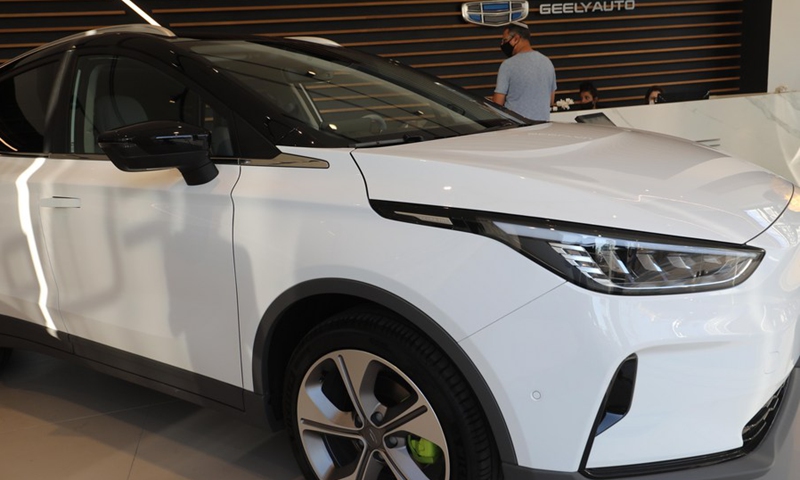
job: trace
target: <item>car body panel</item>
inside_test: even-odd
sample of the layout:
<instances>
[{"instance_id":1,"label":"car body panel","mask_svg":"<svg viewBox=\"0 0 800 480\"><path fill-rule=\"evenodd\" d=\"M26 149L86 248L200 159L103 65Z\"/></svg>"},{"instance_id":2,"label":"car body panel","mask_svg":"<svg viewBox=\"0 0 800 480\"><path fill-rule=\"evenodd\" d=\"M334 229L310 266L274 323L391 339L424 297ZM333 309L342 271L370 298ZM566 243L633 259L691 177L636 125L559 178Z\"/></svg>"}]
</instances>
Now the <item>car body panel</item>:
<instances>
[{"instance_id":1,"label":"car body panel","mask_svg":"<svg viewBox=\"0 0 800 480\"><path fill-rule=\"evenodd\" d=\"M359 149L354 154L366 178L372 199L455 207L604 226L743 244L765 230L783 210L791 190L790 183L754 165L727 157L718 152L683 141L614 128L553 123L454 138L375 149Z\"/></svg>"},{"instance_id":2,"label":"car body panel","mask_svg":"<svg viewBox=\"0 0 800 480\"><path fill-rule=\"evenodd\" d=\"M239 166L220 166L221 174L213 182L197 187L188 187L177 170L130 173L120 171L108 160L54 158L46 161L27 182L31 197L31 207L42 227L41 247L46 246L57 288L59 312L69 334L233 384L241 386L237 309L232 250L232 224L233 208L230 193L239 175Z\"/></svg>"},{"instance_id":3,"label":"car body panel","mask_svg":"<svg viewBox=\"0 0 800 480\"><path fill-rule=\"evenodd\" d=\"M0 271L0 315L22 319L44 327L53 332L66 330L57 310L57 296L41 231L38 208L32 208L36 201L31 195L29 180L42 166L46 160L42 157L10 156L0 155L0 181L4 186L0 191L0 207L4 213L0 219L0 243L3 253L3 267Z\"/></svg>"},{"instance_id":4,"label":"car body panel","mask_svg":"<svg viewBox=\"0 0 800 480\"><path fill-rule=\"evenodd\" d=\"M496 241L460 232L447 231L389 221L377 215L369 205L363 180L348 150L344 149L326 154L330 167L326 169L271 167L245 167L234 192L236 206L235 247L238 284L249 288L239 288L239 302L242 321L242 345L252 345L262 316L274 299L295 285L314 279L345 279L369 284L403 298L432 318L454 339L464 338L563 282L559 277L538 268L531 262L518 262L518 253ZM313 149L281 147L285 153L309 157L317 153ZM244 351L245 381L252 376L247 368L250 352Z\"/></svg>"}]
</instances>

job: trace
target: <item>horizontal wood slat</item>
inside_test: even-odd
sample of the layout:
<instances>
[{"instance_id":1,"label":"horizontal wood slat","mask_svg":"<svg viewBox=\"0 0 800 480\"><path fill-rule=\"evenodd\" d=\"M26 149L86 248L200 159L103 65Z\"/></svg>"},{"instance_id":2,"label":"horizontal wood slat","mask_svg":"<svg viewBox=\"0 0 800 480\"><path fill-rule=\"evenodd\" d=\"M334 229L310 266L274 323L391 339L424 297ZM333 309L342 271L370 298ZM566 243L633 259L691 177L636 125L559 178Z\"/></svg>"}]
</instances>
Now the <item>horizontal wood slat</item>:
<instances>
[{"instance_id":1,"label":"horizontal wood slat","mask_svg":"<svg viewBox=\"0 0 800 480\"><path fill-rule=\"evenodd\" d=\"M82 11L76 12L41 12L19 13L0 13L0 20L5 19L34 18L45 18L68 17L104 16L122 15L126 14L124 10L116 10L114 11L90 11L86 12Z\"/></svg>"},{"instance_id":2,"label":"horizontal wood slat","mask_svg":"<svg viewBox=\"0 0 800 480\"><path fill-rule=\"evenodd\" d=\"M277 5L258 5L236 6L208 7L168 8L153 8L153 14L178 14L201 13L219 13L242 12L276 11L285 10L288 6L284 4ZM433 3L429 0L395 0L391 1L371 1L339 3L319 3L297 4L290 5L292 9L324 9L351 8L355 5L362 7L395 6L416 5L423 5ZM459 5L463 3L463 0L443 0L435 2L440 4L453 3Z\"/></svg>"},{"instance_id":3,"label":"horizontal wood slat","mask_svg":"<svg viewBox=\"0 0 800 480\"><path fill-rule=\"evenodd\" d=\"M389 14L385 15L359 15L335 17L286 18L280 19L260 19L230 20L199 22L181 22L171 23L170 26L175 28L194 27L239 26L248 25L294 24L298 23L321 22L372 21L394 19L392 20L403 19L429 18L438 17L452 17L452 12L442 12L438 13ZM306 32L311 35L314 32Z\"/></svg>"},{"instance_id":4,"label":"horizontal wood slat","mask_svg":"<svg viewBox=\"0 0 800 480\"><path fill-rule=\"evenodd\" d=\"M639 38L632 40L611 40L580 42L547 44L546 48L570 47L577 48L589 46L608 45L628 45L646 43L655 43L669 41L693 40L719 38L740 37L742 33L734 32L735 33L715 34L689 36L657 37ZM482 48L453 50L440 50L417 52L405 52L392 54L390 55L386 54L382 55L393 58L399 58L415 56L450 55L450 54L467 53L494 52L497 47L486 47Z\"/></svg>"},{"instance_id":5,"label":"horizontal wood slat","mask_svg":"<svg viewBox=\"0 0 800 480\"><path fill-rule=\"evenodd\" d=\"M626 51L610 52L601 52L589 54L574 54L550 56L551 60L556 60L570 58L582 58L612 56L627 55L635 55L650 54L670 52L685 52L708 49L731 48L737 48L742 45L736 44L706 46L702 46L675 48L651 49L643 49ZM411 64L412 67L424 69L436 67L452 67L460 65L472 65L495 64L499 65L503 59L493 59L491 60L481 60L462 62L445 62L433 63ZM556 65L556 70L560 69ZM607 68L604 64L602 67Z\"/></svg>"},{"instance_id":6,"label":"horizontal wood slat","mask_svg":"<svg viewBox=\"0 0 800 480\"><path fill-rule=\"evenodd\" d=\"M710 27L714 28L731 26L740 27L741 21L725 22L671 25L653 25L641 27L602 28L566 31L544 32L531 32L532 42L536 45L537 39L548 37L561 37L575 35L584 35L638 32L652 32L661 30L688 29ZM434 42L443 43L462 41L489 40L497 40L497 33L490 35L481 35L450 37L442 37L415 39L383 40L374 40L342 43L343 46L354 47L383 46L428 43Z\"/></svg>"}]
</instances>

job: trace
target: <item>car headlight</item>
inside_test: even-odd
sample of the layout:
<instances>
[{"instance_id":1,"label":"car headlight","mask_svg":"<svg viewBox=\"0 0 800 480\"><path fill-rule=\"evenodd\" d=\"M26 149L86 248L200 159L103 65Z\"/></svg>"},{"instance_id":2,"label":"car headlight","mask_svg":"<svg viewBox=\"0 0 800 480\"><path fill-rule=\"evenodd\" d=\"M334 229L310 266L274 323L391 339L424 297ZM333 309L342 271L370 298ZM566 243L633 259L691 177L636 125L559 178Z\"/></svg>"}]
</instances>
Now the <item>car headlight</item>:
<instances>
[{"instance_id":1,"label":"car headlight","mask_svg":"<svg viewBox=\"0 0 800 480\"><path fill-rule=\"evenodd\" d=\"M573 283L591 290L610 294L639 295L673 294L723 289L740 284L750 276L763 258L763 250L747 246L643 233L507 215L446 208L373 201L373 208L384 217L406 222L470 232L498 240Z\"/></svg>"}]
</instances>

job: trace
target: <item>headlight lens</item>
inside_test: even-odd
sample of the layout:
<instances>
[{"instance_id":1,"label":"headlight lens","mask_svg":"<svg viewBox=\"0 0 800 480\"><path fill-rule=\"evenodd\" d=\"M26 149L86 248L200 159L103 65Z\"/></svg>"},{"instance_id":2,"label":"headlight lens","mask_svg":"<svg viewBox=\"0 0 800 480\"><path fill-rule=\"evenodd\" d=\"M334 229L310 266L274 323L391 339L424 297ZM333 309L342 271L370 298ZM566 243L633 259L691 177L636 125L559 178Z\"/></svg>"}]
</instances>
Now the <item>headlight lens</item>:
<instances>
[{"instance_id":1,"label":"headlight lens","mask_svg":"<svg viewBox=\"0 0 800 480\"><path fill-rule=\"evenodd\" d=\"M513 216L444 208L374 202L373 205L382 216L402 221L471 232L495 239L510 246L531 259L577 285L603 293L630 295L672 294L724 289L740 284L750 276L763 258L764 250L740 245L723 244L701 240L673 237Z\"/></svg>"},{"instance_id":2,"label":"headlight lens","mask_svg":"<svg viewBox=\"0 0 800 480\"><path fill-rule=\"evenodd\" d=\"M486 219L480 219L488 231L496 229L502 232L494 237L517 248L522 252L546 265L569 280L593 290L621 294L663 294L727 288L740 283L750 276L762 258L764 251L740 246L719 246L688 239L658 238L647 235L632 235L626 232L576 231L572 229L544 228Z\"/></svg>"}]
</instances>

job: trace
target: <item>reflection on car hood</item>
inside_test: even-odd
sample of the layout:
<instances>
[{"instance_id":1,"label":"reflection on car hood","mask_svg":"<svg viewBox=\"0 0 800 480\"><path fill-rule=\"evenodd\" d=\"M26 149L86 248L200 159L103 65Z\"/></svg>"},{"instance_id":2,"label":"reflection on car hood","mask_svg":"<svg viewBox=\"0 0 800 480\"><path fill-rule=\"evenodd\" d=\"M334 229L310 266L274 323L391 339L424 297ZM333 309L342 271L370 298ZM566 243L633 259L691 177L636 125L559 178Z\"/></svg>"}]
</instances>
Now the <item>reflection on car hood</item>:
<instances>
[{"instance_id":1,"label":"reflection on car hood","mask_svg":"<svg viewBox=\"0 0 800 480\"><path fill-rule=\"evenodd\" d=\"M446 206L496 212L743 244L765 230L784 209L793 190L791 183L754 165L694 144L668 137L615 128L552 123L522 128L388 147L354 150L353 155L365 177L371 199Z\"/></svg>"}]
</instances>

